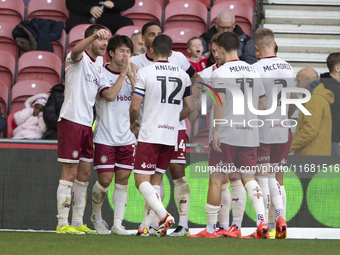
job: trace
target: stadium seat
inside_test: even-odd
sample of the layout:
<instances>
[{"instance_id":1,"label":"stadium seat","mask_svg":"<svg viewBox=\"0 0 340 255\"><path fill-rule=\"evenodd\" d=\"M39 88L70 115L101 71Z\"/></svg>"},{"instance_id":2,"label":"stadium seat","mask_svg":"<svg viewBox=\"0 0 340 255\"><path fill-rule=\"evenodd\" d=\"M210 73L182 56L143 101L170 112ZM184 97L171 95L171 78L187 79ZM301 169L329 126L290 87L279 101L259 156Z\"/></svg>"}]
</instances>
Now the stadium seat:
<instances>
[{"instance_id":1,"label":"stadium seat","mask_svg":"<svg viewBox=\"0 0 340 255\"><path fill-rule=\"evenodd\" d=\"M52 85L59 84L61 79L61 61L59 57L53 53L45 51L31 51L24 54L19 58L18 63L17 81L28 80L42 80L48 82Z\"/></svg>"},{"instance_id":2,"label":"stadium seat","mask_svg":"<svg viewBox=\"0 0 340 255\"><path fill-rule=\"evenodd\" d=\"M17 45L15 40L13 39L12 32L16 25L12 23L4 22L0 22L0 46L1 50L4 50L8 52L13 56L15 60L18 60L19 51L19 47Z\"/></svg>"},{"instance_id":3,"label":"stadium seat","mask_svg":"<svg viewBox=\"0 0 340 255\"><path fill-rule=\"evenodd\" d=\"M10 113L19 109L21 109L25 108L25 101L30 97L37 94L42 93L46 93L48 94L52 86L51 84L45 81L37 80L24 80L26 81L22 81L18 82L13 86L12 91L10 106Z\"/></svg>"},{"instance_id":4,"label":"stadium seat","mask_svg":"<svg viewBox=\"0 0 340 255\"><path fill-rule=\"evenodd\" d=\"M141 32L142 28L141 26L127 26L120 28L116 33L116 34L125 35L129 37L131 37L132 34L139 32Z\"/></svg>"},{"instance_id":5,"label":"stadium seat","mask_svg":"<svg viewBox=\"0 0 340 255\"><path fill-rule=\"evenodd\" d=\"M230 10L234 13L235 17L236 24L240 26L244 32L245 33L251 37L252 37L253 12L253 9L247 4L243 2L235 1L229 1L225 2L222 2L212 6L210 14L210 27L216 26L215 25L217 16L221 9L222 10Z\"/></svg>"},{"instance_id":6,"label":"stadium seat","mask_svg":"<svg viewBox=\"0 0 340 255\"><path fill-rule=\"evenodd\" d=\"M170 36L173 42L173 46L172 49L181 52L188 57L190 55L187 51L187 42L190 38L194 37L198 37L201 33L197 30L192 28L171 28L164 31L164 34Z\"/></svg>"},{"instance_id":7,"label":"stadium seat","mask_svg":"<svg viewBox=\"0 0 340 255\"><path fill-rule=\"evenodd\" d=\"M197 0L199 1L195 0L187 0L190 1L200 2L202 3L208 8L210 9L211 4L211 0ZM182 0L169 0L169 4L170 3L178 1L184 1Z\"/></svg>"},{"instance_id":8,"label":"stadium seat","mask_svg":"<svg viewBox=\"0 0 340 255\"><path fill-rule=\"evenodd\" d=\"M69 16L69 12L66 7L66 2L63 0L30 0L27 7L27 20L32 20L30 19L36 18L49 19L63 22L65 26L65 24Z\"/></svg>"},{"instance_id":9,"label":"stadium seat","mask_svg":"<svg viewBox=\"0 0 340 255\"><path fill-rule=\"evenodd\" d=\"M134 23L134 25L138 26L142 26L146 23L152 21L154 21L160 24L161 24L162 18L162 10L161 5L153 0L138 0L134 3L136 4L131 8L123 12L121 12L121 15L130 18Z\"/></svg>"},{"instance_id":10,"label":"stadium seat","mask_svg":"<svg viewBox=\"0 0 340 255\"><path fill-rule=\"evenodd\" d=\"M53 47L54 53L55 54L59 57L62 62L64 61L65 55L65 49L66 37L66 33L64 29L63 30L62 34L61 32L61 37L57 40L51 41Z\"/></svg>"},{"instance_id":11,"label":"stadium seat","mask_svg":"<svg viewBox=\"0 0 340 255\"><path fill-rule=\"evenodd\" d=\"M0 72L1 82L2 82L7 86L8 90L11 89L12 86L14 81L15 69L15 60L13 56L8 52L3 50L0 50Z\"/></svg>"},{"instance_id":12,"label":"stadium seat","mask_svg":"<svg viewBox=\"0 0 340 255\"><path fill-rule=\"evenodd\" d=\"M1 0L0 3L0 22L6 22L10 23L14 25L18 25L24 18L24 13L25 5L23 1L24 0Z\"/></svg>"},{"instance_id":13,"label":"stadium seat","mask_svg":"<svg viewBox=\"0 0 340 255\"><path fill-rule=\"evenodd\" d=\"M159 3L159 6L160 4L162 11L164 9L166 4L166 0L150 0L158 3Z\"/></svg>"},{"instance_id":14,"label":"stadium seat","mask_svg":"<svg viewBox=\"0 0 340 255\"><path fill-rule=\"evenodd\" d=\"M251 7L252 7L253 11L256 11L257 7L257 0L238 0L238 2L243 2L247 4ZM229 2L229 0L213 0L213 5L223 2Z\"/></svg>"},{"instance_id":15,"label":"stadium seat","mask_svg":"<svg viewBox=\"0 0 340 255\"><path fill-rule=\"evenodd\" d=\"M93 24L82 24L74 27L70 30L69 35L68 45L66 51L66 57L68 53L71 52L75 45L84 38L85 31L88 27L92 25ZM108 28L107 30L109 34L109 38L113 36ZM109 59L107 53L106 55L106 59Z\"/></svg>"},{"instance_id":16,"label":"stadium seat","mask_svg":"<svg viewBox=\"0 0 340 255\"><path fill-rule=\"evenodd\" d=\"M8 90L7 85L0 81L0 105L2 112L2 113L5 117L7 116L8 104Z\"/></svg>"},{"instance_id":17,"label":"stadium seat","mask_svg":"<svg viewBox=\"0 0 340 255\"><path fill-rule=\"evenodd\" d=\"M12 133L13 131L17 126L14 120L14 114L17 112L21 110L22 109L19 109L9 114L7 118L6 125L6 138L11 138L13 137Z\"/></svg>"},{"instance_id":18,"label":"stadium seat","mask_svg":"<svg viewBox=\"0 0 340 255\"><path fill-rule=\"evenodd\" d=\"M164 30L176 27L184 28L192 28L196 29L202 33L206 32L207 28L207 9L205 5L200 2L194 1L177 1L168 4L165 9Z\"/></svg>"}]
</instances>

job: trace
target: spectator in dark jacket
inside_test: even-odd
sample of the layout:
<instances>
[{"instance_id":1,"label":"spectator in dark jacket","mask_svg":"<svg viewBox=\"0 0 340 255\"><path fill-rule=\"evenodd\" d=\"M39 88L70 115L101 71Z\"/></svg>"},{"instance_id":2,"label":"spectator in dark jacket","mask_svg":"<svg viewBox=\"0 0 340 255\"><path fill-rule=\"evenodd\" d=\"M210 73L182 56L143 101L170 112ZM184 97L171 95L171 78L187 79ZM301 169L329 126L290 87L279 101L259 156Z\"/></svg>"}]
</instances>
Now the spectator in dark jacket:
<instances>
[{"instance_id":1,"label":"spectator in dark jacket","mask_svg":"<svg viewBox=\"0 0 340 255\"><path fill-rule=\"evenodd\" d=\"M60 112L60 110L64 101L64 91L65 87L62 83L57 85L53 86L50 92L50 95L45 106L43 113L44 122L45 122L47 129L42 138L43 139L57 140L57 125Z\"/></svg>"},{"instance_id":2,"label":"spectator in dark jacket","mask_svg":"<svg viewBox=\"0 0 340 255\"><path fill-rule=\"evenodd\" d=\"M210 28L208 32L202 34L200 37L202 41L204 49L204 53L209 52L209 44L212 36L218 32L232 32L236 33L240 42L239 46L238 55L239 59L244 61L248 63L248 64L252 64L256 62L255 54L256 50L254 40L244 33L240 26L236 25L235 21L235 17L232 11L227 10L223 10L219 12L216 20L216 24L214 27ZM213 64L213 62L208 62L208 66ZM211 60L212 58L208 58Z\"/></svg>"},{"instance_id":3,"label":"spectator in dark jacket","mask_svg":"<svg viewBox=\"0 0 340 255\"><path fill-rule=\"evenodd\" d=\"M125 26L133 25L133 21L126 17L121 16L120 12L124 11L130 8L135 5L135 0L124 0L102 1L104 2L93 0L66 0L66 4L67 8L70 12L70 16L66 23L66 32L68 33L74 27L80 24L87 24L92 16L99 19L95 23L103 25L110 30L112 34L115 34L118 29ZM102 11L99 7L104 4L104 10Z\"/></svg>"},{"instance_id":4,"label":"spectator in dark jacket","mask_svg":"<svg viewBox=\"0 0 340 255\"><path fill-rule=\"evenodd\" d=\"M6 126L6 120L3 116L3 114L0 106L0 133L4 131Z\"/></svg>"}]
</instances>

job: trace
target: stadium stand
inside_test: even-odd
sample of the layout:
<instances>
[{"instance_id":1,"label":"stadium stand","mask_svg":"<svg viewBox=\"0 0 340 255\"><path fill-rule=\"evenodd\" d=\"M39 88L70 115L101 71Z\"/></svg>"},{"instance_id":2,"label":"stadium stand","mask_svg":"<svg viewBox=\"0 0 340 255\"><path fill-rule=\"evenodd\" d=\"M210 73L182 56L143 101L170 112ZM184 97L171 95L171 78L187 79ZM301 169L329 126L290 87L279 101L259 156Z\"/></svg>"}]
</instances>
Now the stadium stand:
<instances>
[{"instance_id":1,"label":"stadium stand","mask_svg":"<svg viewBox=\"0 0 340 255\"><path fill-rule=\"evenodd\" d=\"M18 24L24 19L24 13L25 5L23 1L21 0L1 0L0 3L0 22L6 22L17 25Z\"/></svg>"},{"instance_id":2,"label":"stadium stand","mask_svg":"<svg viewBox=\"0 0 340 255\"><path fill-rule=\"evenodd\" d=\"M243 2L247 4L255 11L257 10L257 2L260 2L256 0L238 0L238 2ZM229 2L229 0L213 0L213 5L215 5L222 2Z\"/></svg>"},{"instance_id":3,"label":"stadium stand","mask_svg":"<svg viewBox=\"0 0 340 255\"><path fill-rule=\"evenodd\" d=\"M121 12L121 15L130 18L134 23L134 25L138 26L142 26L146 23L152 21L154 21L160 24L161 24L162 18L162 10L161 5L153 0L144 0L142 1L136 1L134 6L131 8L123 12Z\"/></svg>"},{"instance_id":4,"label":"stadium stand","mask_svg":"<svg viewBox=\"0 0 340 255\"><path fill-rule=\"evenodd\" d=\"M27 19L30 20L33 18L37 18L48 19L64 22L64 26L69 16L69 11L67 10L65 1L59 0L32 0L28 3L27 10Z\"/></svg>"},{"instance_id":5,"label":"stadium stand","mask_svg":"<svg viewBox=\"0 0 340 255\"><path fill-rule=\"evenodd\" d=\"M2 82L7 86L8 90L11 89L12 86L14 82L15 68L15 60L13 56L8 52L3 50L0 50L0 70L1 82Z\"/></svg>"},{"instance_id":6,"label":"stadium stand","mask_svg":"<svg viewBox=\"0 0 340 255\"><path fill-rule=\"evenodd\" d=\"M6 128L6 138L11 138L13 137L12 133L13 131L17 126L14 120L14 114L17 112L21 110L22 109L18 109L18 110L12 112L8 115L6 123L7 123Z\"/></svg>"},{"instance_id":7,"label":"stadium stand","mask_svg":"<svg viewBox=\"0 0 340 255\"><path fill-rule=\"evenodd\" d=\"M211 0L186 0L188 1L192 1L199 2L203 3L206 7L210 9L211 5ZM170 3L178 1L184 1L182 0L169 0L169 4Z\"/></svg>"},{"instance_id":8,"label":"stadium stand","mask_svg":"<svg viewBox=\"0 0 340 255\"><path fill-rule=\"evenodd\" d=\"M116 34L125 35L129 37L131 37L133 33L141 32L142 28L141 26L125 26L127 27L123 27L119 29L116 33Z\"/></svg>"},{"instance_id":9,"label":"stadium stand","mask_svg":"<svg viewBox=\"0 0 340 255\"><path fill-rule=\"evenodd\" d=\"M165 8L164 26L164 30L177 27L193 28L199 30L200 34L206 32L207 28L207 14L208 12L206 7L203 3L195 1L176 1L168 4Z\"/></svg>"},{"instance_id":10,"label":"stadium stand","mask_svg":"<svg viewBox=\"0 0 340 255\"><path fill-rule=\"evenodd\" d=\"M187 51L187 42L190 38L195 37L197 37L200 33L201 32L193 28L171 28L164 31L164 34L170 36L173 42L173 50L182 52L182 53L188 57L190 55Z\"/></svg>"},{"instance_id":11,"label":"stadium stand","mask_svg":"<svg viewBox=\"0 0 340 255\"><path fill-rule=\"evenodd\" d=\"M18 68L16 80L18 81L27 80L42 80L48 82L53 85L60 83L61 75L61 68L62 64L59 57L53 53L45 51L32 51L24 54L19 58L18 63Z\"/></svg>"},{"instance_id":12,"label":"stadium stand","mask_svg":"<svg viewBox=\"0 0 340 255\"><path fill-rule=\"evenodd\" d=\"M51 84L45 81L37 80L27 80L23 81L20 81L15 84L12 89L12 93L11 97L10 108L9 112L11 113L14 111L19 110L25 108L24 104L27 99L32 96L41 93L46 93L48 94L52 86Z\"/></svg>"},{"instance_id":13,"label":"stadium stand","mask_svg":"<svg viewBox=\"0 0 340 255\"><path fill-rule=\"evenodd\" d=\"M19 51L19 47L16 45L16 41L13 39L12 32L16 25L16 24L5 22L0 22L0 44L1 50L4 50L8 52L13 56L15 60L18 60Z\"/></svg>"},{"instance_id":14,"label":"stadium stand","mask_svg":"<svg viewBox=\"0 0 340 255\"><path fill-rule=\"evenodd\" d=\"M8 90L7 85L0 81L0 105L2 113L4 116L5 117L7 116L8 104Z\"/></svg>"},{"instance_id":15,"label":"stadium stand","mask_svg":"<svg viewBox=\"0 0 340 255\"><path fill-rule=\"evenodd\" d=\"M57 40L51 41L54 50L54 54L56 54L61 60L62 61L64 60L65 56L66 37L66 33L64 29L63 29L61 38Z\"/></svg>"}]
</instances>

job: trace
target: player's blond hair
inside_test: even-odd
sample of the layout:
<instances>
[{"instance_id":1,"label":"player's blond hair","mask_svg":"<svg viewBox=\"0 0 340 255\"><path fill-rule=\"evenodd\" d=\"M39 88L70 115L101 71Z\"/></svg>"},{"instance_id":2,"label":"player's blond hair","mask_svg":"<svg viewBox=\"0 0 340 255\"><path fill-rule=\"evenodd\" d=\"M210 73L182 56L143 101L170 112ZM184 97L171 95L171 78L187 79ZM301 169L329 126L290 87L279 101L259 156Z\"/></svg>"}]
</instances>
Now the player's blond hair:
<instances>
[{"instance_id":1,"label":"player's blond hair","mask_svg":"<svg viewBox=\"0 0 340 255\"><path fill-rule=\"evenodd\" d=\"M274 44L275 40L273 31L271 29L265 28L260 28L255 32L254 39L254 40L257 46L261 48L274 48Z\"/></svg>"}]
</instances>

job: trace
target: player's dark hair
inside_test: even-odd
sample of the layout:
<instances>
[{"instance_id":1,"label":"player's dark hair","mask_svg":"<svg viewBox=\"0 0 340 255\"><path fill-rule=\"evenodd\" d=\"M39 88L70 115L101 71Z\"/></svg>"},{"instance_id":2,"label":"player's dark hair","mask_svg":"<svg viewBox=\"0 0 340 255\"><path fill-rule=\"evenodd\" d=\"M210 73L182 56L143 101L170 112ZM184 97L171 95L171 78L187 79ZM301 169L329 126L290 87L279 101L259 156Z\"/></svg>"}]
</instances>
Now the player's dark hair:
<instances>
[{"instance_id":1,"label":"player's dark hair","mask_svg":"<svg viewBox=\"0 0 340 255\"><path fill-rule=\"evenodd\" d=\"M103 26L98 24L96 24L89 26L85 31L85 38L87 38L92 35L93 35L94 32L99 30L102 29L107 29Z\"/></svg>"},{"instance_id":2,"label":"player's dark hair","mask_svg":"<svg viewBox=\"0 0 340 255\"><path fill-rule=\"evenodd\" d=\"M159 23L152 21L153 22L149 22L143 25L142 29L141 33L142 31L142 35L145 35L146 31L148 28L148 27L156 25L154 26L157 26L163 31Z\"/></svg>"},{"instance_id":3,"label":"player's dark hair","mask_svg":"<svg viewBox=\"0 0 340 255\"><path fill-rule=\"evenodd\" d=\"M172 49L172 40L169 36L162 34L157 36L156 36L152 44L152 47L154 51L155 55L163 57L168 57Z\"/></svg>"},{"instance_id":4,"label":"player's dark hair","mask_svg":"<svg viewBox=\"0 0 340 255\"><path fill-rule=\"evenodd\" d=\"M237 35L233 32L222 32L218 37L216 43L219 47L223 47L224 48L226 52L237 51L239 48L239 40Z\"/></svg>"},{"instance_id":5,"label":"player's dark hair","mask_svg":"<svg viewBox=\"0 0 340 255\"><path fill-rule=\"evenodd\" d=\"M335 68L335 66L340 65L340 52L335 52L333 53L332 53L328 56L327 61L327 66L330 72L333 72Z\"/></svg>"},{"instance_id":6,"label":"player's dark hair","mask_svg":"<svg viewBox=\"0 0 340 255\"><path fill-rule=\"evenodd\" d=\"M115 50L123 45L127 46L130 50L132 54L133 50L133 44L132 40L128 37L124 35L120 35L116 34L109 39L107 47L107 51L108 53L111 49L112 52L115 52ZM111 57L109 53L110 59Z\"/></svg>"}]
</instances>

